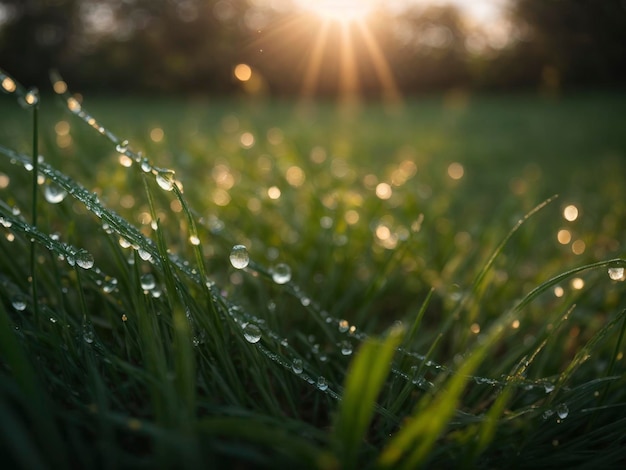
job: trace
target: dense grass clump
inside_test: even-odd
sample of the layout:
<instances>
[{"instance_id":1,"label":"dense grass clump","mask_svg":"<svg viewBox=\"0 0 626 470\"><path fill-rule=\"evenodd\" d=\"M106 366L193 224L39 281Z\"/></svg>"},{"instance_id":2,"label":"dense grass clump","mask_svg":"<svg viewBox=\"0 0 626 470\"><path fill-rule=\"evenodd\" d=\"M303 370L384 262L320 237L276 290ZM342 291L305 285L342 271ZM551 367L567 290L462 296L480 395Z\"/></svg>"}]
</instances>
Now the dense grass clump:
<instances>
[{"instance_id":1,"label":"dense grass clump","mask_svg":"<svg viewBox=\"0 0 626 470\"><path fill-rule=\"evenodd\" d=\"M323 468L510 467L618 466L626 460L624 368L626 217L624 107L623 95L581 95L556 102L535 97L423 99L391 112L372 104L349 116L335 113L329 104L301 110L285 103L95 100L92 115L59 77L52 78L56 97L40 97L0 71L3 92L0 134L0 299L0 449L13 468L64 468L285 466Z\"/></svg>"}]
</instances>

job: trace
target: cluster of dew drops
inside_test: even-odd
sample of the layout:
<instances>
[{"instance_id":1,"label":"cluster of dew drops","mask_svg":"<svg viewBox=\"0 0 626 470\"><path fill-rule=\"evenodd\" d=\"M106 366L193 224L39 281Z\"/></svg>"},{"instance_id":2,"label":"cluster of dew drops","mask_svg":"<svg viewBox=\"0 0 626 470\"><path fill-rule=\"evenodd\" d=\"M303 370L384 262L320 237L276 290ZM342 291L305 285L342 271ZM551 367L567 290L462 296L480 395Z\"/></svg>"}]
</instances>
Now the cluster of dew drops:
<instances>
[{"instance_id":1,"label":"cluster of dew drops","mask_svg":"<svg viewBox=\"0 0 626 470\"><path fill-rule=\"evenodd\" d=\"M247 248L243 245L238 244L238 245L233 246L229 257L231 265L238 270L242 270L248 267L250 261L250 257ZM279 263L271 271L273 281L277 284L287 284L291 279L291 269L286 263ZM262 336L261 329L256 325L245 321L242 325L244 337L247 341L253 344L259 342Z\"/></svg>"},{"instance_id":2,"label":"cluster of dew drops","mask_svg":"<svg viewBox=\"0 0 626 470\"><path fill-rule=\"evenodd\" d=\"M154 167L143 157L130 151L128 141L120 141L115 147L117 152L128 157L133 157L144 172L154 174L158 186L165 191L171 191L176 183L174 171ZM90 253L85 250L80 249L66 253L66 261L72 266L77 265L85 270L93 267L94 261ZM244 245L234 245L229 256L232 267L241 270L248 268L250 258L247 250ZM58 204L66 198L67 192L63 189L50 182L45 182L43 191L45 200L51 204ZM291 279L291 269L286 263L280 263L271 268L270 272L273 282L280 285L289 283ZM244 338L250 343L254 344L260 341L262 334L261 329L253 323L245 322L241 324ZM625 262L619 262L608 266L608 276L613 281L626 281ZM146 293L158 290L153 274L144 274L141 279L141 285ZM86 120L90 117L83 112L79 103L71 97L68 101L68 108L75 114ZM565 404L560 404L555 411L548 411L543 418L547 418L555 412L561 420L568 416L568 410ZM36 90L29 90L23 100L25 105L32 106L36 104L39 98ZM295 358L291 367L294 373L299 374L303 372L302 359ZM352 347L349 341L343 341L340 346L341 354L346 355L352 354ZM8 77L3 77L2 86L8 92L14 91L14 86ZM322 392L328 388L325 377L319 376L316 385ZM93 342L93 330L89 327L85 327L84 338L87 343ZM12 306L19 311L26 309L26 300L15 300ZM349 329L347 321L343 320L338 323L340 331ZM194 245L198 244L195 237L192 241Z\"/></svg>"},{"instance_id":3,"label":"cluster of dew drops","mask_svg":"<svg viewBox=\"0 0 626 470\"><path fill-rule=\"evenodd\" d=\"M320 391L331 393L331 395L336 396L336 394L330 390L327 379L321 375L316 378L311 377L304 373L304 364L301 358L294 358L290 364L283 364L290 368L293 372L312 385L316 386ZM250 257L247 248L243 245L238 244L232 247L229 258L232 266L237 269L242 270L247 268L250 262ZM269 270L273 281L277 284L282 285L289 283L292 275L290 266L284 263L278 263ZM258 343L261 340L262 334L261 328L255 324L250 322L243 322L241 325L245 340L252 344ZM345 356L352 354L352 347L351 343L347 341L343 341L340 345L341 354ZM350 328L347 321L343 320L339 322L339 332L348 332ZM286 344L286 340L282 340L281 344Z\"/></svg>"},{"instance_id":4,"label":"cluster of dew drops","mask_svg":"<svg viewBox=\"0 0 626 470\"><path fill-rule=\"evenodd\" d=\"M232 266L237 269L242 270L246 268L249 265L250 259L247 249L244 245L234 245L230 254L230 261ZM288 283L291 279L291 268L286 263L279 263L272 268L270 272L271 272L272 279L275 283L280 285Z\"/></svg>"}]
</instances>

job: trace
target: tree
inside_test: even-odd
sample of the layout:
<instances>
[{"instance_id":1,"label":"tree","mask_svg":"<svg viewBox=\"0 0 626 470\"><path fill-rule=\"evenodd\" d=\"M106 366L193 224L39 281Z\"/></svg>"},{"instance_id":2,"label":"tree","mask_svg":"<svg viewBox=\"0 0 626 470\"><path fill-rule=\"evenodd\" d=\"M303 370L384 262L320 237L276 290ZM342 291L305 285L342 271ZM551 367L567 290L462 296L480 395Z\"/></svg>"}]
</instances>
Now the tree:
<instances>
[{"instance_id":1,"label":"tree","mask_svg":"<svg viewBox=\"0 0 626 470\"><path fill-rule=\"evenodd\" d=\"M4 0L0 3L0 7L5 13L5 24L0 26L0 63L5 69L14 73L19 80L25 84L42 86L48 83L48 70L66 61L68 48L74 38L79 7L79 0Z\"/></svg>"},{"instance_id":2,"label":"tree","mask_svg":"<svg viewBox=\"0 0 626 470\"><path fill-rule=\"evenodd\" d=\"M528 31L527 44L521 43L520 47L538 54L544 70L536 71L538 77L542 75L544 80L558 80L565 84L579 85L584 84L622 84L626 76L626 3L621 0L514 0L511 12L513 20L522 28Z\"/></svg>"}]
</instances>

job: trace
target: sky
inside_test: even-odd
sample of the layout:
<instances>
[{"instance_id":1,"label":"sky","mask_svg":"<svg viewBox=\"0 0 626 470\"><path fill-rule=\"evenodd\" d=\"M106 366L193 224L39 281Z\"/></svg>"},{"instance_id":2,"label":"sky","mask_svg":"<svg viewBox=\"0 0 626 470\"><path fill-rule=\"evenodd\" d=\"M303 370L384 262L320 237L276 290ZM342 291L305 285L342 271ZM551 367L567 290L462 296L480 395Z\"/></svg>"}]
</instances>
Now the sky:
<instances>
[{"instance_id":1,"label":"sky","mask_svg":"<svg viewBox=\"0 0 626 470\"><path fill-rule=\"evenodd\" d=\"M498 19L509 2L509 0L389 0L383 3L387 5L392 5L397 8L402 8L413 5L437 5L452 4L458 6L461 10L465 12L473 19L480 23L486 23Z\"/></svg>"}]
</instances>

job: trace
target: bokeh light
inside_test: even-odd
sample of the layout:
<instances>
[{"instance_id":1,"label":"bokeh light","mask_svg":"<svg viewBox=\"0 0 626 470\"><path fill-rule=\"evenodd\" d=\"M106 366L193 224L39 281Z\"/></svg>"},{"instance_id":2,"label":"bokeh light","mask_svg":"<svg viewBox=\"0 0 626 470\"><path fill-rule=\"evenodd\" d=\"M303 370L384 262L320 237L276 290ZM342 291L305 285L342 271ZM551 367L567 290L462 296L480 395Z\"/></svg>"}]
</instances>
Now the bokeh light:
<instances>
[{"instance_id":1,"label":"bokeh light","mask_svg":"<svg viewBox=\"0 0 626 470\"><path fill-rule=\"evenodd\" d=\"M273 200L278 200L281 196L281 191L277 186L273 186L269 188L268 187L267 193L269 198Z\"/></svg>"},{"instance_id":2,"label":"bokeh light","mask_svg":"<svg viewBox=\"0 0 626 470\"><path fill-rule=\"evenodd\" d=\"M574 205L568 205L563 211L563 216L566 220L571 222L576 220L578 218L579 212L578 208Z\"/></svg>"},{"instance_id":3,"label":"bokeh light","mask_svg":"<svg viewBox=\"0 0 626 470\"><path fill-rule=\"evenodd\" d=\"M157 143L161 142L164 138L164 133L163 129L159 127L155 127L150 130L150 138L153 142Z\"/></svg>"},{"instance_id":4,"label":"bokeh light","mask_svg":"<svg viewBox=\"0 0 626 470\"><path fill-rule=\"evenodd\" d=\"M572 238L571 232L569 230L565 229L560 229L557 234L557 238L558 242L564 245L565 245L569 244Z\"/></svg>"},{"instance_id":5,"label":"bokeh light","mask_svg":"<svg viewBox=\"0 0 626 470\"><path fill-rule=\"evenodd\" d=\"M250 66L246 64L242 63L237 65L234 69L234 75L236 79L242 82L246 82L251 79L252 75L252 70Z\"/></svg>"},{"instance_id":6,"label":"bokeh light","mask_svg":"<svg viewBox=\"0 0 626 470\"><path fill-rule=\"evenodd\" d=\"M376 186L376 195L379 199L384 200L388 200L392 195L392 190L391 186L387 183L381 183Z\"/></svg>"},{"instance_id":7,"label":"bokeh light","mask_svg":"<svg viewBox=\"0 0 626 470\"><path fill-rule=\"evenodd\" d=\"M459 163L455 162L449 165L447 171L449 177L454 180L459 180L463 178L464 176L465 171L463 165Z\"/></svg>"}]
</instances>

